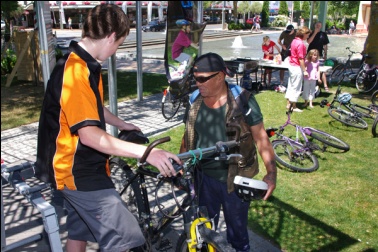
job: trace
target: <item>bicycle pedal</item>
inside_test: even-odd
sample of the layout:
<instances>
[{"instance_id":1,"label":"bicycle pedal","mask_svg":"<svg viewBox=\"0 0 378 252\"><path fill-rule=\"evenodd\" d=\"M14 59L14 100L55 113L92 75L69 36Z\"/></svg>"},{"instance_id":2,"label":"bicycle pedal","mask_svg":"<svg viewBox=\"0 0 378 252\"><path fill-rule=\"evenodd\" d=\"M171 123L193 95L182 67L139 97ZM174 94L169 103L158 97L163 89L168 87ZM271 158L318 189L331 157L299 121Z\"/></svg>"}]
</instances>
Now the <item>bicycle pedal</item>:
<instances>
[{"instance_id":1,"label":"bicycle pedal","mask_svg":"<svg viewBox=\"0 0 378 252\"><path fill-rule=\"evenodd\" d=\"M172 243L167 239L161 239L159 243L158 241L158 246L155 247L156 250L163 251L167 251L172 248Z\"/></svg>"}]
</instances>

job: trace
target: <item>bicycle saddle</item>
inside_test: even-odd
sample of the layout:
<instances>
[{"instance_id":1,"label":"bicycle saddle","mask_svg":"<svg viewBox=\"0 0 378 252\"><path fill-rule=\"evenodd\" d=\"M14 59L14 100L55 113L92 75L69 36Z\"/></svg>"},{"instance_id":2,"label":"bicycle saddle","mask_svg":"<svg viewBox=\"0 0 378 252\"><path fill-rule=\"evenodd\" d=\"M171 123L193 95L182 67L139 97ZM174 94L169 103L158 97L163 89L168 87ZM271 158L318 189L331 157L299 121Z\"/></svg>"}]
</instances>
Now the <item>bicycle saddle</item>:
<instances>
[{"instance_id":1,"label":"bicycle saddle","mask_svg":"<svg viewBox=\"0 0 378 252\"><path fill-rule=\"evenodd\" d=\"M130 142L137 144L144 144L149 143L149 139L140 131L134 130L126 131L128 130L123 130L118 134L118 138L125 141Z\"/></svg>"}]
</instances>

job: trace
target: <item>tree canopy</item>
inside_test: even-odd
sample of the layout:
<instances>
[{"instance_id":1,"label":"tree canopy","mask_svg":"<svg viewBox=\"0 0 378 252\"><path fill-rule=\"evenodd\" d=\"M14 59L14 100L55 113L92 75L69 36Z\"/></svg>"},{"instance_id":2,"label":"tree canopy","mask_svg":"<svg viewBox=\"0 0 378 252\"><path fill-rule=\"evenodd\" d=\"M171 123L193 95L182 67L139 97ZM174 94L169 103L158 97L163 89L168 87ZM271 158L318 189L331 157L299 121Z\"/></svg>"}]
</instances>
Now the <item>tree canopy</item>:
<instances>
[{"instance_id":1,"label":"tree canopy","mask_svg":"<svg viewBox=\"0 0 378 252\"><path fill-rule=\"evenodd\" d=\"M261 26L263 27L267 27L269 22L269 2L271 1L263 1L263 3L261 15Z\"/></svg>"},{"instance_id":2,"label":"tree canopy","mask_svg":"<svg viewBox=\"0 0 378 252\"><path fill-rule=\"evenodd\" d=\"M279 6L278 15L281 15L288 16L288 6L286 1L280 1Z\"/></svg>"}]
</instances>

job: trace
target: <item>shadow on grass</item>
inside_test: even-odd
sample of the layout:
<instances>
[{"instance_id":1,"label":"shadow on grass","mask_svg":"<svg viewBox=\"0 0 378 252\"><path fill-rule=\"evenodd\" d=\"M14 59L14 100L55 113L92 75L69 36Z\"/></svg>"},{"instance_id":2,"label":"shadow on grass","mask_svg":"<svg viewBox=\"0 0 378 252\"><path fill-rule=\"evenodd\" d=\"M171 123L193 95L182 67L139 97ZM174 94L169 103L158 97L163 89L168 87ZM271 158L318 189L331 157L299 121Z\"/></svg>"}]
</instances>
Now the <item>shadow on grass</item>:
<instances>
[{"instance_id":1,"label":"shadow on grass","mask_svg":"<svg viewBox=\"0 0 378 252\"><path fill-rule=\"evenodd\" d=\"M284 251L341 251L359 242L358 240L321 221L290 205L271 195L270 201L256 201L251 203L249 214L249 224L251 229L255 232L263 236Z\"/></svg>"}]
</instances>

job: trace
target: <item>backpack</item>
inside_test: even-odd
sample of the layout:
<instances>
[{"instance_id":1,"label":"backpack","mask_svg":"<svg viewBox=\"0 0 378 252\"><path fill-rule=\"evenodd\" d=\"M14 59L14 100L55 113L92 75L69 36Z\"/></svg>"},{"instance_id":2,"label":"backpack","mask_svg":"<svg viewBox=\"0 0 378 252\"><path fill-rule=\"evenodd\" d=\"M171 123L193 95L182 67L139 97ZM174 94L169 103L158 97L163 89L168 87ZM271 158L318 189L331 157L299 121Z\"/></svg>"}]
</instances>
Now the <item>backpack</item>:
<instances>
[{"instance_id":1,"label":"backpack","mask_svg":"<svg viewBox=\"0 0 378 252\"><path fill-rule=\"evenodd\" d=\"M231 84L229 84L229 89L230 89L239 108L243 113L244 118L250 114L251 112L251 108L249 108L248 102L249 96L252 94L246 90L244 90L244 92L248 92L246 93L242 93L243 91L243 88L237 85ZM196 100L199 95L199 89L196 89L192 94L190 97L189 102L190 106ZM240 99L236 99L239 97L240 97Z\"/></svg>"}]
</instances>

